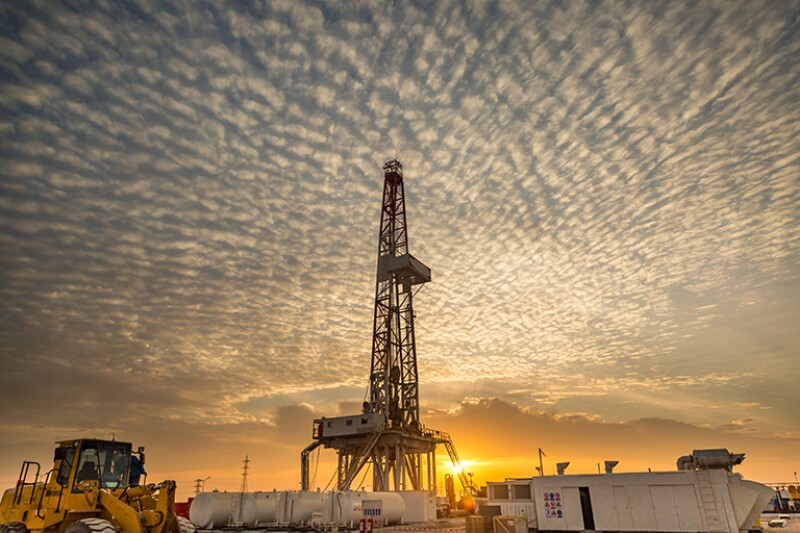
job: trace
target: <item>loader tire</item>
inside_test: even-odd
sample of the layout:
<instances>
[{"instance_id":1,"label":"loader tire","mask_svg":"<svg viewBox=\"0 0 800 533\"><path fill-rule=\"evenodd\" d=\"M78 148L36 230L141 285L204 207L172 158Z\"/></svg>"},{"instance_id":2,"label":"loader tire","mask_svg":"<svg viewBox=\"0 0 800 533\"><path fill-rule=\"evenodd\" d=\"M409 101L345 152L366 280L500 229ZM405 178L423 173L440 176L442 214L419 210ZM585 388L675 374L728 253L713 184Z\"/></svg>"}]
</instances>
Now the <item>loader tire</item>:
<instances>
[{"instance_id":1,"label":"loader tire","mask_svg":"<svg viewBox=\"0 0 800 533\"><path fill-rule=\"evenodd\" d=\"M180 529L180 533L196 533L197 529L195 525L191 521L186 518L181 516L177 516L177 521Z\"/></svg>"},{"instance_id":2,"label":"loader tire","mask_svg":"<svg viewBox=\"0 0 800 533\"><path fill-rule=\"evenodd\" d=\"M83 518L72 523L65 529L64 533L116 533L116 530L112 524L106 520L99 518Z\"/></svg>"},{"instance_id":3,"label":"loader tire","mask_svg":"<svg viewBox=\"0 0 800 533\"><path fill-rule=\"evenodd\" d=\"M29 533L29 528L22 522L16 521L14 522L3 523L0 527L0 533Z\"/></svg>"}]
</instances>

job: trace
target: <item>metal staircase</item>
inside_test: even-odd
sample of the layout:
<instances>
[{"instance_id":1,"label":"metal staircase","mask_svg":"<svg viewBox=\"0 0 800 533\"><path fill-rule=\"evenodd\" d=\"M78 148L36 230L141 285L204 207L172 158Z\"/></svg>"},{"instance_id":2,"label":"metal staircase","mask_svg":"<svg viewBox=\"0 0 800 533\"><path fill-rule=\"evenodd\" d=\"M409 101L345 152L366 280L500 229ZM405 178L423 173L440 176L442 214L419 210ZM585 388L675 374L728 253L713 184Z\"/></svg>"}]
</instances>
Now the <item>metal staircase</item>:
<instances>
[{"instance_id":1,"label":"metal staircase","mask_svg":"<svg viewBox=\"0 0 800 533\"><path fill-rule=\"evenodd\" d=\"M466 491L473 495L477 494L477 488L471 481L467 473L464 469L459 456L452 440L448 433L436 432L436 436L445 447L450 457L452 463L462 485L465 490Z\"/></svg>"}]
</instances>

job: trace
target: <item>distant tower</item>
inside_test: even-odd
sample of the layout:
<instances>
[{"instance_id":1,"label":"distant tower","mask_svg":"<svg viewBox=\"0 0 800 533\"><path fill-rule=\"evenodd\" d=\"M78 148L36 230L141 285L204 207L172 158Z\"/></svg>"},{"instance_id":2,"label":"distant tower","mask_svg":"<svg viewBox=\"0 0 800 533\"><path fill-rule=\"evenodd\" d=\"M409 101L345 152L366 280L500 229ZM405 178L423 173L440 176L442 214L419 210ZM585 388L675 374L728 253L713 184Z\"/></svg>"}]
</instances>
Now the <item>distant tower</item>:
<instances>
[{"instance_id":1,"label":"distant tower","mask_svg":"<svg viewBox=\"0 0 800 533\"><path fill-rule=\"evenodd\" d=\"M244 458L243 463L242 484L241 482L240 492L243 493L247 492L248 488L248 484L247 480L248 476L249 464L250 460L248 455Z\"/></svg>"},{"instance_id":2,"label":"distant tower","mask_svg":"<svg viewBox=\"0 0 800 533\"><path fill-rule=\"evenodd\" d=\"M204 492L205 483L208 479L212 479L211 478L210 476L203 479L199 478L195 480L194 479L195 485L195 497L196 497L201 493L199 492Z\"/></svg>"},{"instance_id":3,"label":"distant tower","mask_svg":"<svg viewBox=\"0 0 800 533\"><path fill-rule=\"evenodd\" d=\"M364 468L371 466L374 490L436 490L435 454L437 445L444 443L465 490L475 493L475 487L460 466L460 461L449 435L424 428L420 422L417 361L414 326L413 287L431 281L430 268L409 254L402 166L396 158L383 165L384 183L379 233L369 395L361 414L314 420L313 442L301 452L301 489L309 490L309 453L321 445L338 451L337 490L348 490Z\"/></svg>"}]
</instances>

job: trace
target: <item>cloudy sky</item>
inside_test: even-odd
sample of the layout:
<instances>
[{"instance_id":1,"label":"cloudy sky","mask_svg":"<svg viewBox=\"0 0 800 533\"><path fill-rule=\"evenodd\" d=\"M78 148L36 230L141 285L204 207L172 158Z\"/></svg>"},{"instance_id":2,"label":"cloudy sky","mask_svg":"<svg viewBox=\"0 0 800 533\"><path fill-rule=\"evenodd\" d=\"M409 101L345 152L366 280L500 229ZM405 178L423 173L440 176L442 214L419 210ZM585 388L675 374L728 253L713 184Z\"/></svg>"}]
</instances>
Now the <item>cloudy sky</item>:
<instances>
[{"instance_id":1,"label":"cloudy sky","mask_svg":"<svg viewBox=\"0 0 800 533\"><path fill-rule=\"evenodd\" d=\"M13 486L22 458L48 462L53 440L80 435L112 436L148 446L151 479L176 478L185 496L193 478L212 476L214 487L235 490L244 454L252 460L251 488L295 488L299 481L299 451L309 442L312 417L356 411L367 390L383 162L398 156L404 164L411 252L432 268L434 280L415 299L423 422L450 433L480 480L531 474L538 447L553 461L572 460L572 472L591 472L602 459L620 459L619 470L673 469L675 459L695 448L722 447L749 454L740 471L764 482L792 480L800 446L800 30L800 2L608 2L448 1L100 2L11 1L0 3L0 486ZM317 485L328 481L324 453Z\"/></svg>"}]
</instances>

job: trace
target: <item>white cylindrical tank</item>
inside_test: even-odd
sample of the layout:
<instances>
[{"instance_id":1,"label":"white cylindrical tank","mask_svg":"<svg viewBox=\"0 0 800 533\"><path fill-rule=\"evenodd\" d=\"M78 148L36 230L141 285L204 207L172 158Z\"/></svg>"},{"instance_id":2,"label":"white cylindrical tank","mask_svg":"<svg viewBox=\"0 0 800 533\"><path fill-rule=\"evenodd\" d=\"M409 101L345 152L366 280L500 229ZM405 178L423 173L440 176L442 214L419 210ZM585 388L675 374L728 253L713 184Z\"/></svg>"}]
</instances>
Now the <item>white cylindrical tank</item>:
<instances>
[{"instance_id":1,"label":"white cylindrical tank","mask_svg":"<svg viewBox=\"0 0 800 533\"><path fill-rule=\"evenodd\" d=\"M233 493L207 492L199 494L192 502L189 513L191 522L200 529L218 529L228 526L256 527L263 524L281 524L302 525L309 524L315 512L320 514L326 522L343 525L356 523L365 516L372 516L383 525L399 523L405 511L405 502L399 494L388 492L349 491L327 493L300 491Z\"/></svg>"},{"instance_id":2,"label":"white cylindrical tank","mask_svg":"<svg viewBox=\"0 0 800 533\"><path fill-rule=\"evenodd\" d=\"M234 493L204 492L197 495L192 502L190 507L189 516L192 523L200 529L216 529L227 526L230 520Z\"/></svg>"},{"instance_id":3,"label":"white cylindrical tank","mask_svg":"<svg viewBox=\"0 0 800 533\"><path fill-rule=\"evenodd\" d=\"M261 492L247 493L243 505L240 519L244 526L249 527L254 527L260 524L272 524L276 522L276 517L278 494L276 490L271 492Z\"/></svg>"},{"instance_id":4,"label":"white cylindrical tank","mask_svg":"<svg viewBox=\"0 0 800 533\"><path fill-rule=\"evenodd\" d=\"M281 495L278 508L279 512L277 517L277 521L282 524L288 524L299 525L307 523L311 520L313 513L322 511L322 492L293 491L284 491Z\"/></svg>"},{"instance_id":5,"label":"white cylindrical tank","mask_svg":"<svg viewBox=\"0 0 800 533\"><path fill-rule=\"evenodd\" d=\"M397 493L389 492L348 491L347 492L331 492L325 506L327 513L326 522L344 525L359 523L360 518L371 517L381 522L382 526L399 523L402 519L405 511L405 503L402 497Z\"/></svg>"},{"instance_id":6,"label":"white cylindrical tank","mask_svg":"<svg viewBox=\"0 0 800 533\"><path fill-rule=\"evenodd\" d=\"M254 509L255 505L253 501L251 493L236 493L232 499L232 505L229 525L244 526L244 516L254 516Z\"/></svg>"}]
</instances>

